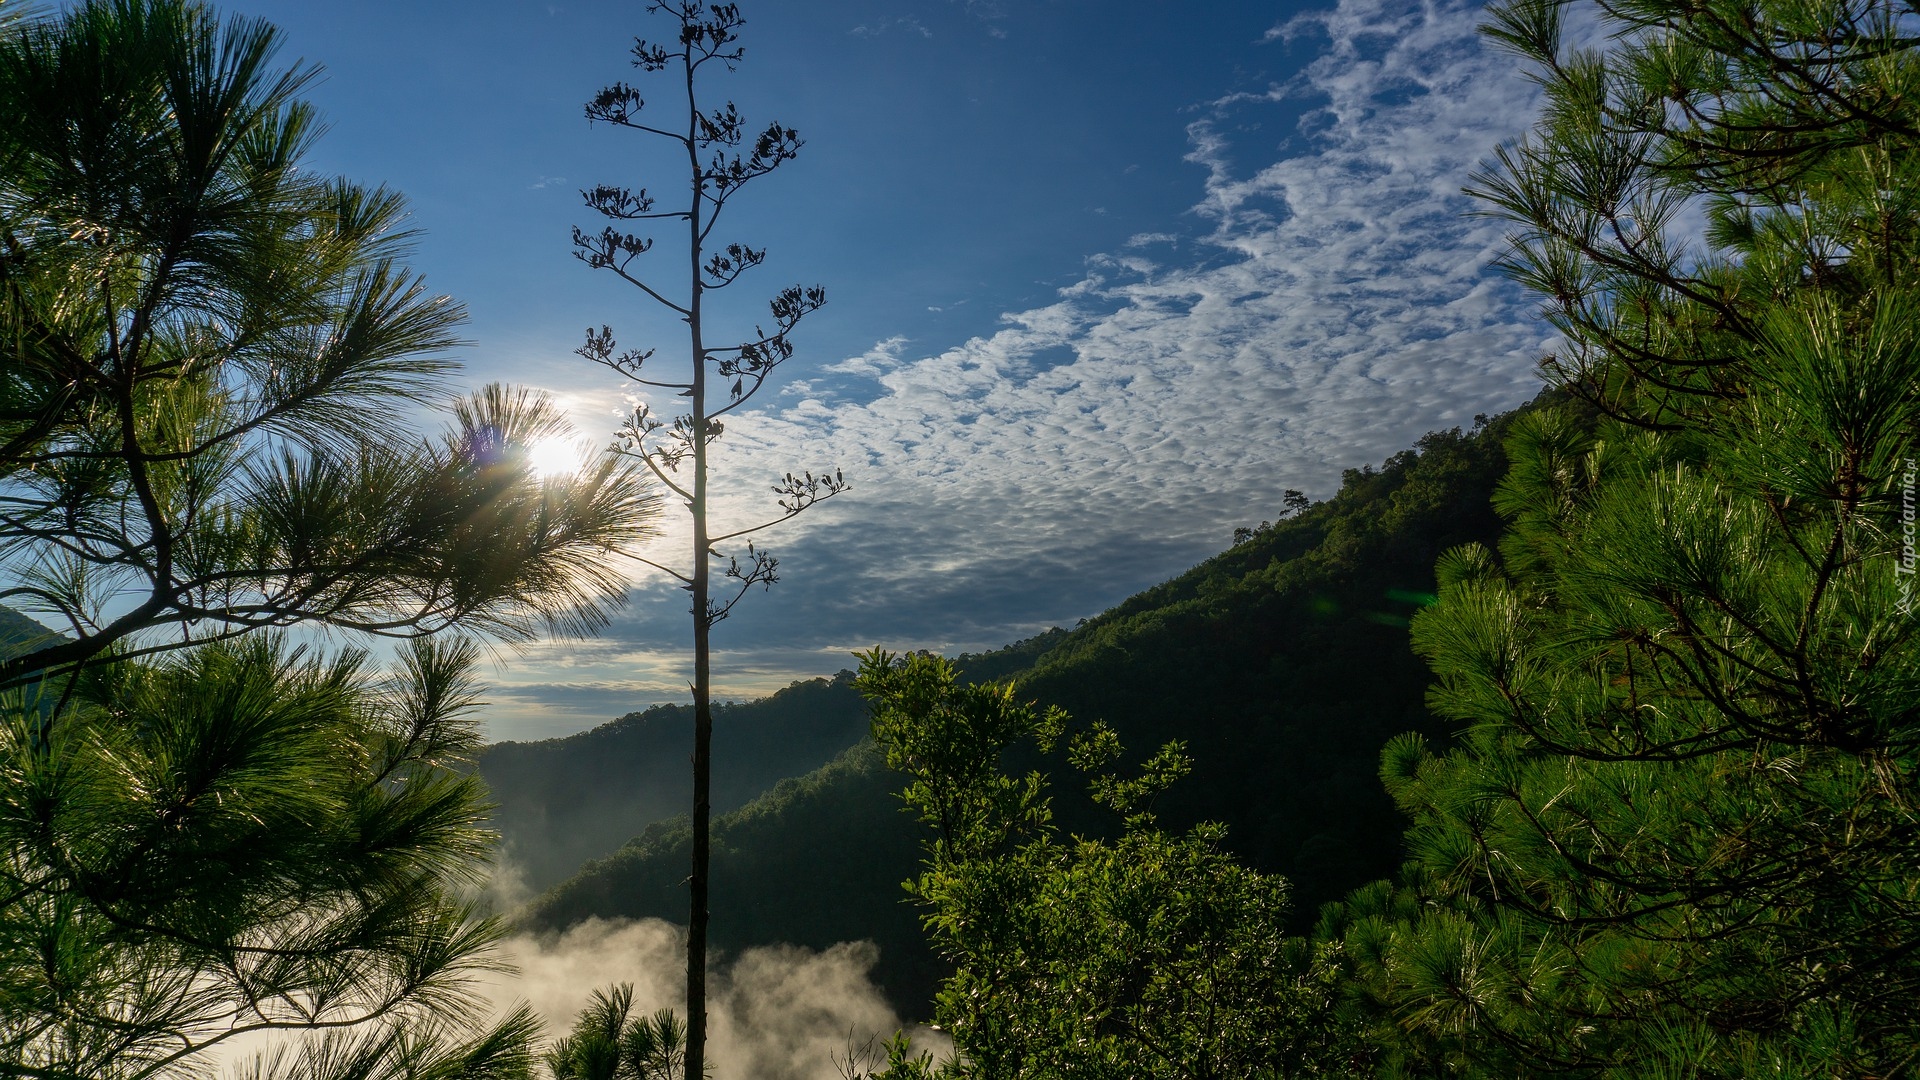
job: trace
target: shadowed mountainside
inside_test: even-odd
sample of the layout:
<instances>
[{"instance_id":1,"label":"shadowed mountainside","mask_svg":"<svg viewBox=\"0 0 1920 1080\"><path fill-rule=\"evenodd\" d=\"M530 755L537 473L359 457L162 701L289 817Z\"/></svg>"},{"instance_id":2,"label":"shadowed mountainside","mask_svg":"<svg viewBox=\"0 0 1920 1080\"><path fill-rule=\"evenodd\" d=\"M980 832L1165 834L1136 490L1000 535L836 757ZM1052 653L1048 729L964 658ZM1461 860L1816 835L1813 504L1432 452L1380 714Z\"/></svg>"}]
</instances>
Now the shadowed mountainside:
<instances>
[{"instance_id":1,"label":"shadowed mountainside","mask_svg":"<svg viewBox=\"0 0 1920 1080\"><path fill-rule=\"evenodd\" d=\"M688 705L661 705L627 715L586 732L559 739L491 744L477 754L477 766L496 804L491 824L502 833L504 856L531 890L544 889L578 871L584 862L610 854L655 822L686 813L691 801L692 716ZM813 770L865 735L868 723L866 707L852 685L851 672L797 683L761 700L715 706L713 800L716 814L738 807L783 779Z\"/></svg>"},{"instance_id":2,"label":"shadowed mountainside","mask_svg":"<svg viewBox=\"0 0 1920 1080\"><path fill-rule=\"evenodd\" d=\"M661 704L569 737L531 742L501 742L484 747L475 763L497 806L491 823L502 835L503 854L529 890L543 890L579 871L584 863L611 854L655 823L686 814L690 803L691 707ZM852 686L851 671L832 677L797 682L761 700L715 706L714 806L717 814L739 807L781 780L810 772L862 739L869 729L866 706ZM1058 628L992 652L962 656L959 662L972 678L996 679L1025 669L1068 634Z\"/></svg>"},{"instance_id":3,"label":"shadowed mountainside","mask_svg":"<svg viewBox=\"0 0 1920 1080\"><path fill-rule=\"evenodd\" d=\"M1294 923L1304 930L1320 904L1396 869L1402 823L1377 780L1378 752L1391 736L1410 729L1442 743L1446 733L1423 707L1429 675L1407 646L1407 615L1432 595L1434 559L1446 548L1469 541L1492 542L1499 528L1488 497L1504 469L1505 416L1468 432L1435 432L1376 469L1349 470L1338 495L1264 529L1219 556L1080 625L963 664L970 677L1014 677L1021 695L1067 708L1081 725L1102 718L1117 729L1136 761L1167 740L1184 740L1195 767L1156 807L1170 828L1213 819L1229 826L1228 844L1253 865L1288 875L1295 889ZM819 948L854 937L876 940L883 951L875 975L908 1013L923 1014L940 973L899 886L917 868L919 829L899 808L898 783L864 743L810 776L788 782L714 823L713 935L728 950L781 941ZM531 928L560 928L592 915L682 919L688 826L681 820L659 824L537 899L520 917ZM1062 760L1020 760L1013 768L1039 766L1055 774L1057 818L1064 829L1085 833L1104 828Z\"/></svg>"},{"instance_id":4,"label":"shadowed mountainside","mask_svg":"<svg viewBox=\"0 0 1920 1080\"><path fill-rule=\"evenodd\" d=\"M11 608L0 604L0 655L15 655L29 648L48 643L63 636L31 618Z\"/></svg>"}]
</instances>

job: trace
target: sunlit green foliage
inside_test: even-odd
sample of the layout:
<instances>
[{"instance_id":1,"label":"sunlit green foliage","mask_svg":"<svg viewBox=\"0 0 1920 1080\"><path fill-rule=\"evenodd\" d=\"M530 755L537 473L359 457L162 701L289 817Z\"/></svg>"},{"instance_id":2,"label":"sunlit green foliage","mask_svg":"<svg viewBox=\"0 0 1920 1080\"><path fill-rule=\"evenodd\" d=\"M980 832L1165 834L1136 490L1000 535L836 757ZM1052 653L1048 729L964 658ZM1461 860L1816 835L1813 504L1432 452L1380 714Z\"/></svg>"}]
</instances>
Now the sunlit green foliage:
<instances>
[{"instance_id":1,"label":"sunlit green foliage","mask_svg":"<svg viewBox=\"0 0 1920 1080\"><path fill-rule=\"evenodd\" d=\"M204 1051L241 1032L382 1021L375 1031L334 1042L331 1053L362 1052L386 1040L386 1055L460 1056L459 1039L422 1037L475 1004L468 978L491 965L487 948L502 932L455 897L458 886L477 882L492 838L477 825L481 793L472 776L450 769L476 746L470 644L422 638L388 679L373 679L360 652L317 657L269 635L197 648L148 666L127 662L89 667L56 719L11 693L0 719L0 1068L21 1075L145 1076L194 1066ZM506 1039L486 1055L492 1067L525 1055L524 1040ZM495 1032L525 1029L525 1017L514 1017Z\"/></svg>"},{"instance_id":2,"label":"sunlit green foliage","mask_svg":"<svg viewBox=\"0 0 1920 1080\"><path fill-rule=\"evenodd\" d=\"M1387 747L1381 776L1413 822L1402 888L1367 888L1325 920L1362 977L1405 1070L1482 1076L1891 1077L1920 1066L1920 723L1920 647L1911 600L1915 438L1920 429L1916 40L1905 5L1856 0L1602 4L1603 48L1578 50L1563 39L1565 5L1526 0L1496 10L1493 34L1528 57L1549 92L1539 129L1482 180L1483 193L1519 225L1510 269L1543 296L1568 342L1548 372L1593 409L1543 411L1516 422L1496 503L1510 525L1498 548L1463 547L1441 560L1439 603L1414 618L1414 642L1440 678L1430 704L1462 727L1458 747L1440 754L1410 736ZM1690 211L1704 212L1704 236L1686 232Z\"/></svg>"},{"instance_id":3,"label":"sunlit green foliage","mask_svg":"<svg viewBox=\"0 0 1920 1080\"><path fill-rule=\"evenodd\" d=\"M457 406L452 430L436 442L410 434L410 415L439 398L462 310L400 264L410 239L403 199L300 167L321 126L297 95L316 71L272 67L278 32L261 20L229 20L186 0L97 0L0 33L0 371L0 603L51 619L68 639L0 661L0 685L18 683L28 671L68 671L113 648L143 651L307 620L401 636L457 624L520 637L540 626L595 626L622 596L604 558L610 543L626 543L650 509L634 467L608 454L576 476L529 484L523 448L567 431L566 419L546 400L494 386Z\"/></svg>"},{"instance_id":4,"label":"sunlit green foliage","mask_svg":"<svg viewBox=\"0 0 1920 1080\"><path fill-rule=\"evenodd\" d=\"M605 990L596 990L569 1033L553 1043L542 1057L553 1080L672 1080L683 1075L686 1055L686 1027L669 1008L650 1015L634 1015L632 984L620 984Z\"/></svg>"},{"instance_id":5,"label":"sunlit green foliage","mask_svg":"<svg viewBox=\"0 0 1920 1080\"><path fill-rule=\"evenodd\" d=\"M959 1057L945 1074L990 1077L1261 1077L1339 1075L1352 1055L1343 1026L1330 1017L1335 973L1302 941L1285 937L1286 882L1240 866L1219 847L1220 827L1203 825L1177 835L1157 827L1153 799L1189 769L1177 743L1162 747L1135 776L1105 771L1121 753L1115 733L1099 724L1070 738L1067 755L1090 782L1096 801L1125 821L1119 836L1109 841L1061 835L1054 825L1044 776L1005 773L1001 757L1015 742L1033 740L1046 751L1064 734L1066 714L1019 703L1008 685L960 683L951 662L925 655L894 657L877 650L863 657L859 684L875 706L874 733L891 766L907 776L906 803L932 831L924 870L908 883L938 951L956 966L937 1003L937 1019L952 1032ZM926 1071L895 1054L898 1076Z\"/></svg>"}]
</instances>

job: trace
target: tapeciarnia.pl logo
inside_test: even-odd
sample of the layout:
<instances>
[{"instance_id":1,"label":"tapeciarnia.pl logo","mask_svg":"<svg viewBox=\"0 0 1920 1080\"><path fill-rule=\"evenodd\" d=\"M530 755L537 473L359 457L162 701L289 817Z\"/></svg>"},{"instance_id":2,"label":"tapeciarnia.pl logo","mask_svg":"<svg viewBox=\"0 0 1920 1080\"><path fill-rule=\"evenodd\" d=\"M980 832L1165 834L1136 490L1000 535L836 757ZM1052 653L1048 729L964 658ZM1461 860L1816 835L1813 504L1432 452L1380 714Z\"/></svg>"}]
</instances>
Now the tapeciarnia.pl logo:
<instances>
[{"instance_id":1,"label":"tapeciarnia.pl logo","mask_svg":"<svg viewBox=\"0 0 1920 1080\"><path fill-rule=\"evenodd\" d=\"M1899 590L1898 612L1902 615L1912 614L1915 602L1916 543L1916 484L1917 472L1914 458L1904 460L1902 479L1901 552L1895 572Z\"/></svg>"}]
</instances>

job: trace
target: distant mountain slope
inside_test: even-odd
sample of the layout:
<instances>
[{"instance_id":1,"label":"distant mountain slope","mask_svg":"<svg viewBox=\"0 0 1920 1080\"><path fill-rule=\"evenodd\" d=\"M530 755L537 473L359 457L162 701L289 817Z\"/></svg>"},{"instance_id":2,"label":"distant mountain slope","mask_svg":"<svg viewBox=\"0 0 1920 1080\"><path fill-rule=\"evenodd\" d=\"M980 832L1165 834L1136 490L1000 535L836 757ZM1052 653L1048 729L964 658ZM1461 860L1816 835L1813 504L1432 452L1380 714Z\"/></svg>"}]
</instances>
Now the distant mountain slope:
<instances>
[{"instance_id":1,"label":"distant mountain slope","mask_svg":"<svg viewBox=\"0 0 1920 1080\"><path fill-rule=\"evenodd\" d=\"M1432 591L1434 558L1449 546L1498 534L1489 498L1504 465L1502 417L1470 434L1436 432L1375 470L1350 470L1339 494L1077 627L967 664L974 677L1014 675L1022 695L1067 707L1082 724L1101 717L1118 729L1136 760L1169 738L1185 739L1196 768L1158 806L1169 826L1210 818L1229 825L1229 843L1257 865L1293 879L1296 923L1307 926L1319 904L1396 868L1402 824L1377 781L1377 752L1391 735L1413 729L1441 742L1446 735L1423 708L1428 674L1407 646L1407 615ZM713 935L723 950L782 941L819 947L852 937L872 938L883 948L877 976L906 1010L923 1012L938 973L898 885L916 869L918 833L894 794L900 782L876 764L870 749L855 749L827 768L716 820ZM537 899L521 916L532 927L561 927L591 915L683 919L687 827L661 826ZM1098 824L1071 778L1056 787L1062 823L1083 832Z\"/></svg>"},{"instance_id":2,"label":"distant mountain slope","mask_svg":"<svg viewBox=\"0 0 1920 1080\"><path fill-rule=\"evenodd\" d=\"M497 805L492 824L502 833L506 856L534 890L543 889L576 872L585 862L611 853L651 824L686 812L691 802L692 707L665 704L634 713L582 733L560 739L492 744L481 751L476 764ZM795 683L763 700L715 706L713 800L717 813L738 807L782 779L811 771L863 737L868 723L865 705L852 687L849 672L836 677Z\"/></svg>"},{"instance_id":3,"label":"distant mountain slope","mask_svg":"<svg viewBox=\"0 0 1920 1080\"><path fill-rule=\"evenodd\" d=\"M1158 806L1165 821L1218 820L1230 826L1229 844L1261 869L1282 872L1294 883L1296 915L1307 925L1318 905L1397 867L1401 821L1377 780L1378 751L1392 735L1415 729L1440 742L1446 735L1429 717L1423 704L1430 673L1408 648L1407 618L1434 590L1433 567L1439 552L1472 539L1491 544L1499 532L1489 495L1505 468L1501 445L1505 419L1476 434L1436 433L1374 470L1349 471L1338 496L1089 621L1043 657L1020 680L1021 694L1065 708L1083 722L1104 717L1138 756L1171 739L1185 740L1195 774L1166 794Z\"/></svg>"},{"instance_id":4,"label":"distant mountain slope","mask_svg":"<svg viewBox=\"0 0 1920 1080\"><path fill-rule=\"evenodd\" d=\"M62 637L58 632L11 608L0 604L0 655L13 655L32 647L36 647Z\"/></svg>"},{"instance_id":5,"label":"distant mountain slope","mask_svg":"<svg viewBox=\"0 0 1920 1080\"><path fill-rule=\"evenodd\" d=\"M874 940L882 947L873 977L896 1000L919 1010L928 1002L945 971L922 942L916 910L908 904L899 884L917 869L920 830L894 794L899 784L870 741L862 741L808 776L786 780L740 809L715 817L713 827L711 912L714 947L732 953L751 946L784 942L822 949L846 940ZM534 929L559 929L592 916L658 917L685 924L691 829L685 815L654 825L619 852L583 867L578 875L543 895L521 914L521 924Z\"/></svg>"}]
</instances>

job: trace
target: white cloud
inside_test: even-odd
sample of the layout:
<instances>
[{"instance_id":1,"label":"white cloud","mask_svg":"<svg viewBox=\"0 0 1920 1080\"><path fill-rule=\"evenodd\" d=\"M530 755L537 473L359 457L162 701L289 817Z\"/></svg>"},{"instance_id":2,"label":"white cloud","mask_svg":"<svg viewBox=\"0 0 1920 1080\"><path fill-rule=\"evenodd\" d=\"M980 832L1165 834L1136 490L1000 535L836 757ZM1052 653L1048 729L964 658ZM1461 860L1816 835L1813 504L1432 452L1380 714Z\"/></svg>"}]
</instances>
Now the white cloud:
<instances>
[{"instance_id":1,"label":"white cloud","mask_svg":"<svg viewBox=\"0 0 1920 1080\"><path fill-rule=\"evenodd\" d=\"M1322 44L1316 59L1284 86L1214 102L1190 126L1190 160L1207 170L1193 213L1205 229L1197 244L1142 232L1123 253L1089 258L1087 273L1049 305L1006 314L999 332L915 359L896 336L833 369L866 380L867 393L842 397L814 382L773 410L728 425L722 512L743 522L765 476L839 464L856 489L767 538L793 576L720 632L721 646L807 657L852 645L985 648L1092 613L1225 547L1234 527L1272 517L1284 488L1329 494L1342 469L1380 460L1427 432L1518 404L1537 389L1532 367L1550 339L1528 300L1486 268L1502 247L1502 224L1477 215L1460 190L1497 143L1520 134L1532 116L1536 91L1475 34L1478 6L1451 1L1344 0L1336 10L1292 18L1268 36ZM1251 111L1309 107L1284 156L1233 140ZM621 634L637 641L678 623L654 621L651 611L684 621L684 593L648 603ZM1150 244L1163 258L1148 263L1137 250ZM721 678L730 693L761 689Z\"/></svg>"},{"instance_id":2,"label":"white cloud","mask_svg":"<svg viewBox=\"0 0 1920 1080\"><path fill-rule=\"evenodd\" d=\"M877 342L863 354L826 366L824 370L834 373L876 377L899 366L903 362L901 354L908 342L907 337L897 335Z\"/></svg>"}]
</instances>

